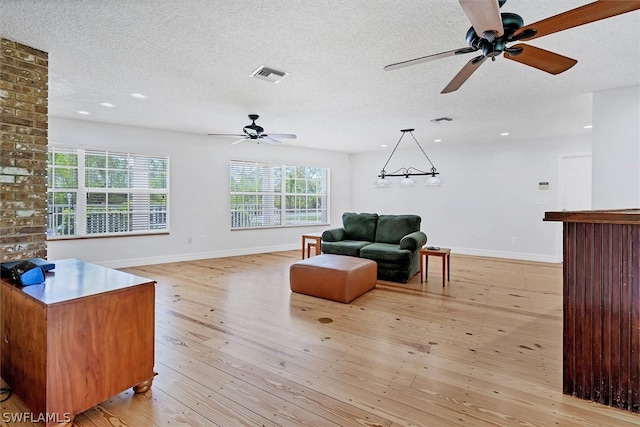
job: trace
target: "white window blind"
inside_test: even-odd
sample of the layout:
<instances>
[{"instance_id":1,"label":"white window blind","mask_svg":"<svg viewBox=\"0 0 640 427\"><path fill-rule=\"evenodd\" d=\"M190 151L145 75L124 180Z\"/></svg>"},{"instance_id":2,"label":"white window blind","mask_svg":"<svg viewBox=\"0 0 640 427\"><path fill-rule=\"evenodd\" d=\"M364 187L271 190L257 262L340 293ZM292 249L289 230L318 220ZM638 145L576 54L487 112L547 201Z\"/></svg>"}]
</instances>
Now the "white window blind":
<instances>
[{"instance_id":1,"label":"white window blind","mask_svg":"<svg viewBox=\"0 0 640 427\"><path fill-rule=\"evenodd\" d=\"M50 147L48 185L49 198L48 235L52 237L60 236L64 237L133 234L168 231L169 167L169 159L165 156L67 148Z\"/></svg>"},{"instance_id":2,"label":"white window blind","mask_svg":"<svg viewBox=\"0 0 640 427\"><path fill-rule=\"evenodd\" d=\"M291 166L240 160L231 160L230 165L231 229L238 229L264 227L282 227L315 224L329 224L328 207L329 169L300 166Z\"/></svg>"}]
</instances>

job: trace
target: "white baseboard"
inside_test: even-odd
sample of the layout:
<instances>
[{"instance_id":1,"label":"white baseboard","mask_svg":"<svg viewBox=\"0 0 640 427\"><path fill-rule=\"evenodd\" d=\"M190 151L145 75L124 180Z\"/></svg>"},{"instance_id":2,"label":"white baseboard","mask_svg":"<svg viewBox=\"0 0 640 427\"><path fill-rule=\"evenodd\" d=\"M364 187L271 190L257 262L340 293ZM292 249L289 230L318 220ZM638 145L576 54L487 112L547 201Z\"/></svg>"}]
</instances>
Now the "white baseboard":
<instances>
[{"instance_id":1,"label":"white baseboard","mask_svg":"<svg viewBox=\"0 0 640 427\"><path fill-rule=\"evenodd\" d=\"M264 253L285 251L292 250L300 250L300 244L290 244L288 245L270 246L235 249L231 250L186 253L157 257L152 257L130 258L126 259L101 261L96 263L109 268L123 268L177 262L198 260L202 259L217 258Z\"/></svg>"},{"instance_id":2,"label":"white baseboard","mask_svg":"<svg viewBox=\"0 0 640 427\"><path fill-rule=\"evenodd\" d=\"M452 247L451 250L453 254L459 254L477 256L511 259L529 261L553 263L562 263L562 259L558 259L557 255L552 255L503 251L499 251L479 249L469 248L456 248Z\"/></svg>"}]
</instances>

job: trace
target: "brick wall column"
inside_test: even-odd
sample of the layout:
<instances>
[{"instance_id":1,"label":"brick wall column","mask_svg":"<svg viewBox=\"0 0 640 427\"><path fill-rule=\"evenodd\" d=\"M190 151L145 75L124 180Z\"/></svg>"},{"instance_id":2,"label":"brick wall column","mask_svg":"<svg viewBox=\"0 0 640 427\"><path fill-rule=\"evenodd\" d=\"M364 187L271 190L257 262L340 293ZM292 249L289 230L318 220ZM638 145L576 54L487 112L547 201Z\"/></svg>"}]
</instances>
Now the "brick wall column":
<instances>
[{"instance_id":1,"label":"brick wall column","mask_svg":"<svg viewBox=\"0 0 640 427\"><path fill-rule=\"evenodd\" d=\"M46 258L47 196L47 155L48 109L48 53L0 37L0 261L5 261L36 257Z\"/></svg>"}]
</instances>

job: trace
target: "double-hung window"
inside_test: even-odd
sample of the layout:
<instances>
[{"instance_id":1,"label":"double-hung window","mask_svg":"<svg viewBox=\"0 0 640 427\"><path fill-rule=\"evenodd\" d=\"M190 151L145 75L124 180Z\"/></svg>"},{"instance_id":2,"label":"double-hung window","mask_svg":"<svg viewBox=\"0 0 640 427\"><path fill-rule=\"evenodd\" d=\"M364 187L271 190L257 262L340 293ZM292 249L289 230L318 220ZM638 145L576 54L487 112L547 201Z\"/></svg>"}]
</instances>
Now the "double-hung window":
<instances>
[{"instance_id":1,"label":"double-hung window","mask_svg":"<svg viewBox=\"0 0 640 427\"><path fill-rule=\"evenodd\" d=\"M308 225L328 224L329 178L329 169L303 166L283 165L250 161L232 160L230 164L230 185L231 229L239 229L269 227L282 227Z\"/></svg>"},{"instance_id":2,"label":"double-hung window","mask_svg":"<svg viewBox=\"0 0 640 427\"><path fill-rule=\"evenodd\" d=\"M115 235L165 233L169 231L169 158L165 156L50 146L48 154L48 216L47 233L49 237L94 237L108 235Z\"/></svg>"}]
</instances>

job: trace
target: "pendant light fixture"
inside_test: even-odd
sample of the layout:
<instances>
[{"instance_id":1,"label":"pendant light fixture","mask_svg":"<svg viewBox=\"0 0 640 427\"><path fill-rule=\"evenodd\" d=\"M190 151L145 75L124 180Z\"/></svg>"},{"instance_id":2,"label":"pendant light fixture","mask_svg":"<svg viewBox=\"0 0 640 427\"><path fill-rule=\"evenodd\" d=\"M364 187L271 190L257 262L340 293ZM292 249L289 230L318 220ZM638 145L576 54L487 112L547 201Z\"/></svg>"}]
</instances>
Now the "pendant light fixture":
<instances>
[{"instance_id":1,"label":"pendant light fixture","mask_svg":"<svg viewBox=\"0 0 640 427\"><path fill-rule=\"evenodd\" d=\"M400 186L405 187L412 187L416 186L416 182L410 177L417 176L430 176L423 185L428 186L439 186L443 185L442 181L437 176L439 173L424 150L420 145L412 133L415 129L403 129L401 136L383 167L378 177L379 178L375 184L375 187L382 188L392 187L392 184L387 177L404 177L400 182ZM406 133L409 133L420 149L422 153L429 163L431 167L429 172L418 169L414 167L404 167L388 174L385 169L403 138Z\"/></svg>"}]
</instances>

